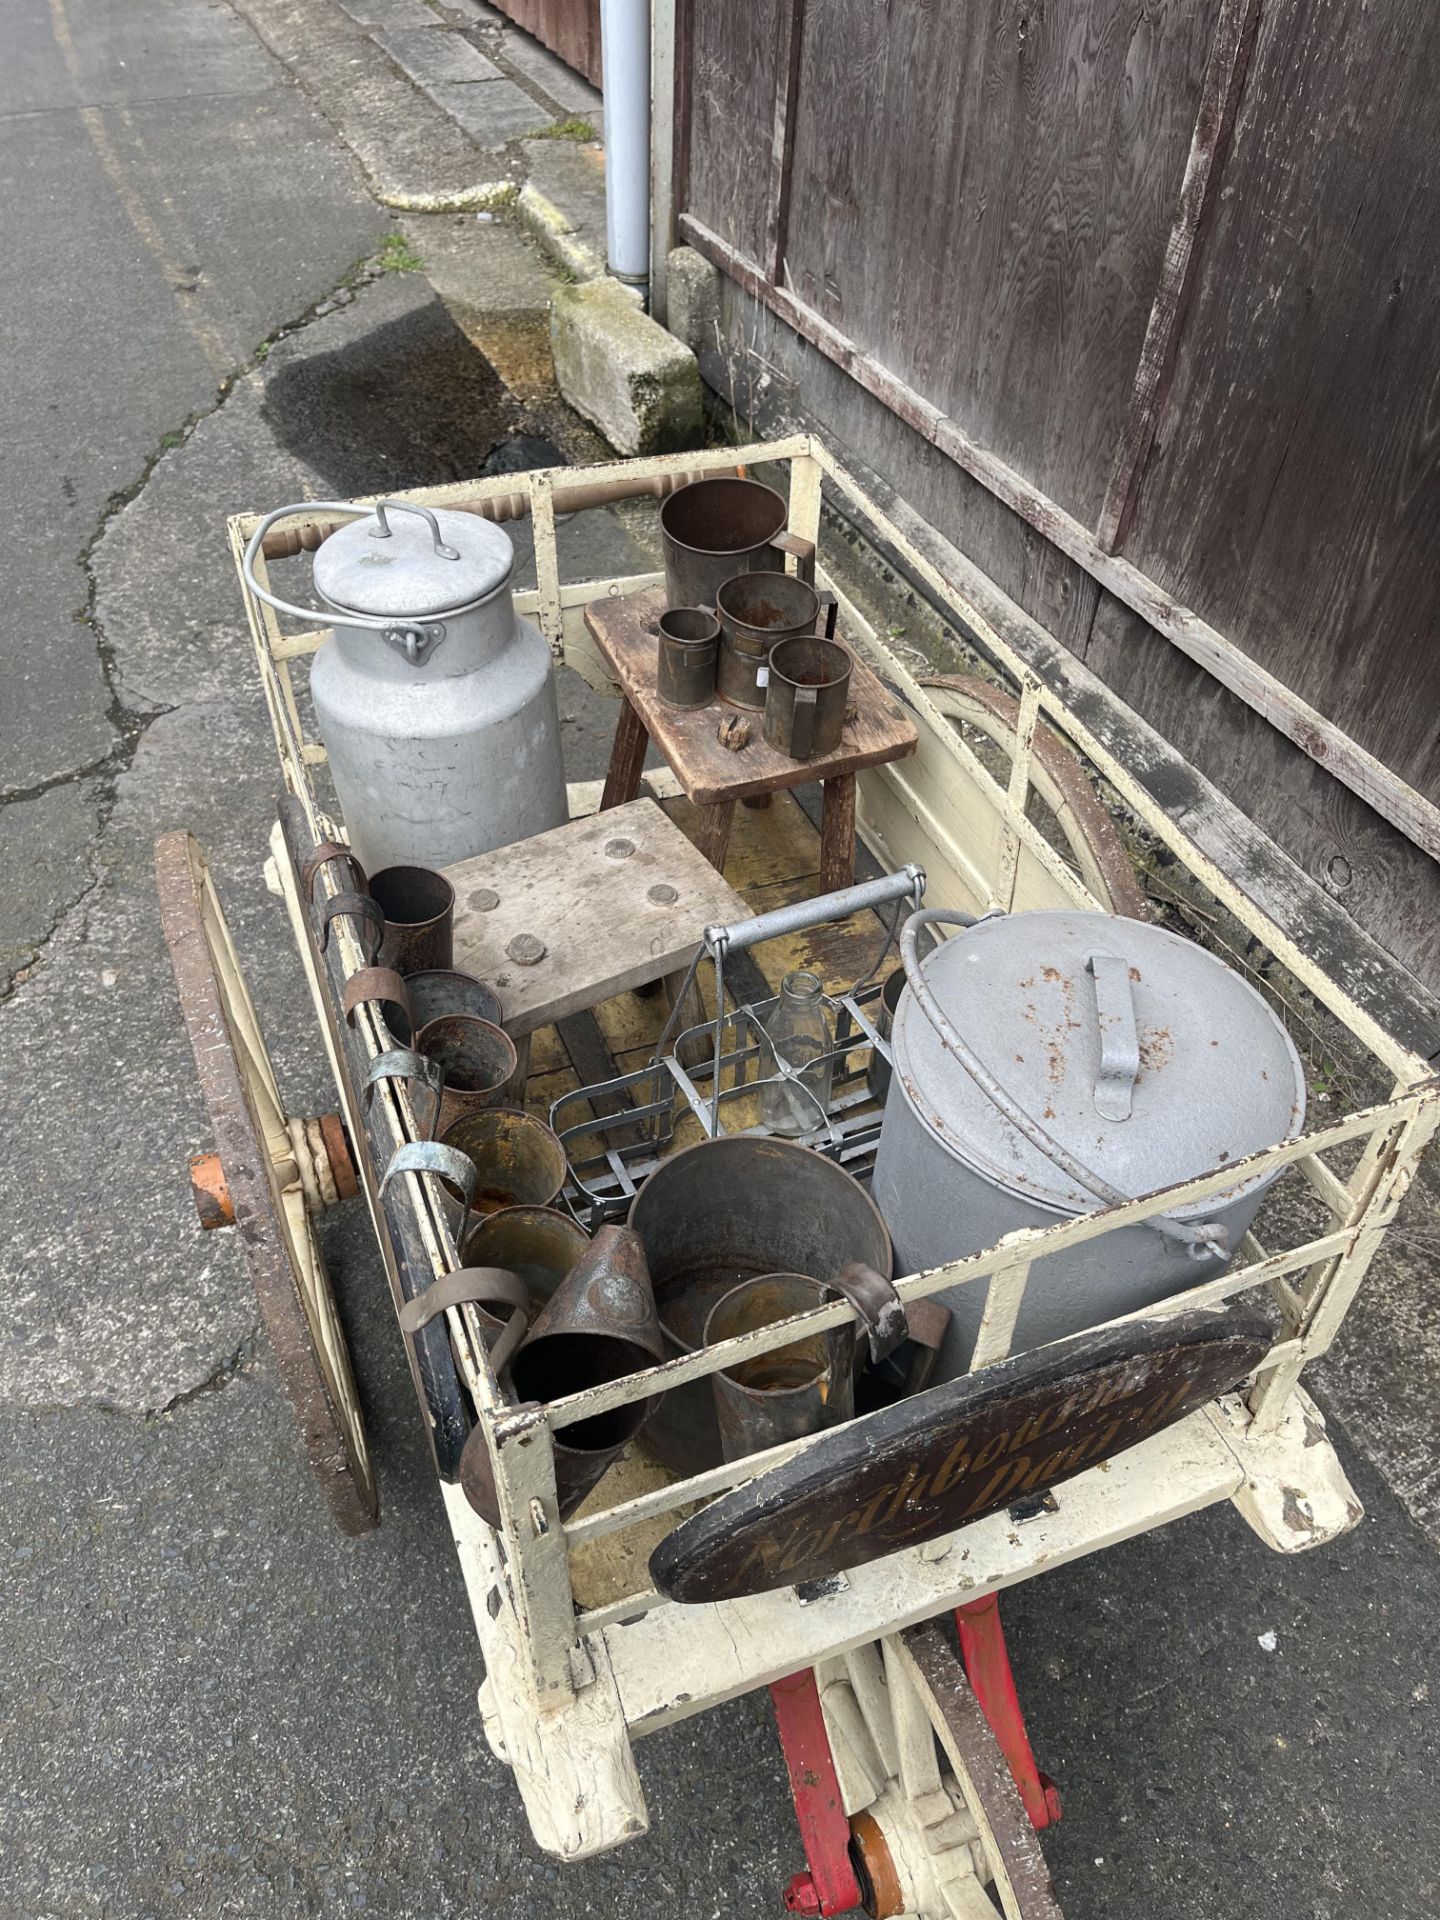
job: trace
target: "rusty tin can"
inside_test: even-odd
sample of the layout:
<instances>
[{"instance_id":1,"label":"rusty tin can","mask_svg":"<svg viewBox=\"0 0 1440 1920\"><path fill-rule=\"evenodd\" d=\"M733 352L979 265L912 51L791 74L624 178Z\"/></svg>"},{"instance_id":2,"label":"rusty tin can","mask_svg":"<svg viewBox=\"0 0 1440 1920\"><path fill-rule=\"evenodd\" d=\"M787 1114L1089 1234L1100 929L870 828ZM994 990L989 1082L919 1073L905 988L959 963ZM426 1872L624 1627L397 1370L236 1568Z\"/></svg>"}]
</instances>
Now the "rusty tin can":
<instances>
[{"instance_id":1,"label":"rusty tin can","mask_svg":"<svg viewBox=\"0 0 1440 1920\"><path fill-rule=\"evenodd\" d=\"M715 614L704 608L672 607L661 614L658 624L657 693L667 704L679 708L698 708L707 705L714 697L720 626Z\"/></svg>"}]
</instances>

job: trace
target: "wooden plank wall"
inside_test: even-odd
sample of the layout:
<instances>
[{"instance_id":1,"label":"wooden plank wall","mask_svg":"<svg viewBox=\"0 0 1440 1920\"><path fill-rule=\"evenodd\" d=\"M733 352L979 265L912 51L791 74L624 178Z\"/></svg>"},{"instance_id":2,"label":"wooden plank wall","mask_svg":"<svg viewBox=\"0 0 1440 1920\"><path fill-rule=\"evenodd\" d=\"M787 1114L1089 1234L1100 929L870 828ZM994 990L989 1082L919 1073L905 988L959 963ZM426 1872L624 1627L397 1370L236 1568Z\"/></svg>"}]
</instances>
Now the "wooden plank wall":
<instances>
[{"instance_id":1,"label":"wooden plank wall","mask_svg":"<svg viewBox=\"0 0 1440 1920\"><path fill-rule=\"evenodd\" d=\"M492 0L497 9L586 77L597 88L601 86L600 0Z\"/></svg>"},{"instance_id":2,"label":"wooden plank wall","mask_svg":"<svg viewBox=\"0 0 1440 1920\"><path fill-rule=\"evenodd\" d=\"M1440 792L1440 234L1440 6L1425 0L998 0L764 0L729 10L681 0L681 230L731 276L726 379L766 378L761 412L783 415L787 375L802 383L790 415L825 424L821 392L852 451L919 504L1017 599L1266 825L1356 917L1440 988L1440 867L1415 863L1394 824L1433 850ZM1190 608L1229 643L1229 684L1270 712L1285 740L1170 642ZM1383 819L1326 771L1366 792L1365 756L1305 724L1305 701L1381 762ZM814 348L851 379L820 378Z\"/></svg>"}]
</instances>

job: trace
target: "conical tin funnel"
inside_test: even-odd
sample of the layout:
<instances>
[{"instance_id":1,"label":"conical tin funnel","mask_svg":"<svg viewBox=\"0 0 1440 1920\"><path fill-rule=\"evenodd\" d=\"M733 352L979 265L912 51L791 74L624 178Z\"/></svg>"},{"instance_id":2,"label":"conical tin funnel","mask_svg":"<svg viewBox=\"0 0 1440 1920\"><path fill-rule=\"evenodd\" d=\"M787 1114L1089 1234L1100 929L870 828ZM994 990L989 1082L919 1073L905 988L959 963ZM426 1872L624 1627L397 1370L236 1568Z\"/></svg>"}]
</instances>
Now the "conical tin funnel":
<instances>
[{"instance_id":1,"label":"conical tin funnel","mask_svg":"<svg viewBox=\"0 0 1440 1920\"><path fill-rule=\"evenodd\" d=\"M517 1398L545 1402L634 1373L664 1359L664 1347L642 1242L628 1227L604 1226L536 1319L510 1367ZM577 1507L623 1447L639 1432L657 1404L653 1398L591 1416L562 1429L554 1442L557 1488L562 1519Z\"/></svg>"}]
</instances>

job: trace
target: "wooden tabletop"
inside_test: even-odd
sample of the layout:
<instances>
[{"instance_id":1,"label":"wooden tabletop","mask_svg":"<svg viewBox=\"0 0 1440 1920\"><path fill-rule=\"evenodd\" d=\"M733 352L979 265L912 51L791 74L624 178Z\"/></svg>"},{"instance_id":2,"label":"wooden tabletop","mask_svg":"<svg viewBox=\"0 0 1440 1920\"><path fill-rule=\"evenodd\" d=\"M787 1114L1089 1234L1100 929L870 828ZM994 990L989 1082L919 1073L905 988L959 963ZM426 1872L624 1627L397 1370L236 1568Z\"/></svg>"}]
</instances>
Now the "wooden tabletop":
<instances>
[{"instance_id":1,"label":"wooden tabletop","mask_svg":"<svg viewBox=\"0 0 1440 1920\"><path fill-rule=\"evenodd\" d=\"M707 924L729 924L749 917L750 909L652 799L642 798L444 869L455 890L454 965L491 985L501 997L506 1030L515 1038L689 964Z\"/></svg>"},{"instance_id":2,"label":"wooden tabletop","mask_svg":"<svg viewBox=\"0 0 1440 1920\"><path fill-rule=\"evenodd\" d=\"M663 588L639 594L593 601L584 613L587 627L650 736L693 803L702 806L791 788L814 781L823 781L913 754L917 745L917 732L902 707L856 655L850 695L855 717L847 721L840 746L830 753L799 762L770 745L763 738L761 710L740 709L717 698L701 709L676 709L659 699L656 689L658 649L655 624L666 603ZM750 743L736 753L721 745L716 734L722 716L746 713L752 722Z\"/></svg>"}]
</instances>

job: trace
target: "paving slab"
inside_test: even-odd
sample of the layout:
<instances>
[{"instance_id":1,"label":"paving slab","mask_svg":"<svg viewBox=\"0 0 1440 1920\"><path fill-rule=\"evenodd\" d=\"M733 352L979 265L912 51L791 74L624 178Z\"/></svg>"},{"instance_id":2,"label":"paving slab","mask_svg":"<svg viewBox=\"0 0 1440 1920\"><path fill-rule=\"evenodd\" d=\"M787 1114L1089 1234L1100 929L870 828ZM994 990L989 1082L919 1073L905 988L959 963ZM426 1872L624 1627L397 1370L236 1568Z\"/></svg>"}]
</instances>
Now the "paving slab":
<instances>
[{"instance_id":1,"label":"paving slab","mask_svg":"<svg viewBox=\"0 0 1440 1920\"><path fill-rule=\"evenodd\" d=\"M387 206L421 210L493 202L497 191L509 192L508 184L451 114L409 82L371 35L332 0L236 0L237 8L271 50L285 63L362 166L376 197Z\"/></svg>"},{"instance_id":2,"label":"paving slab","mask_svg":"<svg viewBox=\"0 0 1440 1920\"><path fill-rule=\"evenodd\" d=\"M481 85L433 84L426 89L432 98L461 125L478 146L495 152L512 141L534 133L554 119L553 110L538 103L512 80L501 78Z\"/></svg>"},{"instance_id":3,"label":"paving slab","mask_svg":"<svg viewBox=\"0 0 1440 1920\"><path fill-rule=\"evenodd\" d=\"M514 27L506 29L499 42L499 52L510 65L573 115L588 118L599 130L603 101L598 90L530 35Z\"/></svg>"},{"instance_id":4,"label":"paving slab","mask_svg":"<svg viewBox=\"0 0 1440 1920\"><path fill-rule=\"evenodd\" d=\"M443 30L445 24L438 13L422 0L337 0L337 4L355 21L362 26L396 31Z\"/></svg>"},{"instance_id":5,"label":"paving slab","mask_svg":"<svg viewBox=\"0 0 1440 1920\"><path fill-rule=\"evenodd\" d=\"M386 31L374 37L416 85L426 89L434 84L498 80L501 76L499 68L457 32L435 31L434 23L424 31Z\"/></svg>"}]
</instances>

